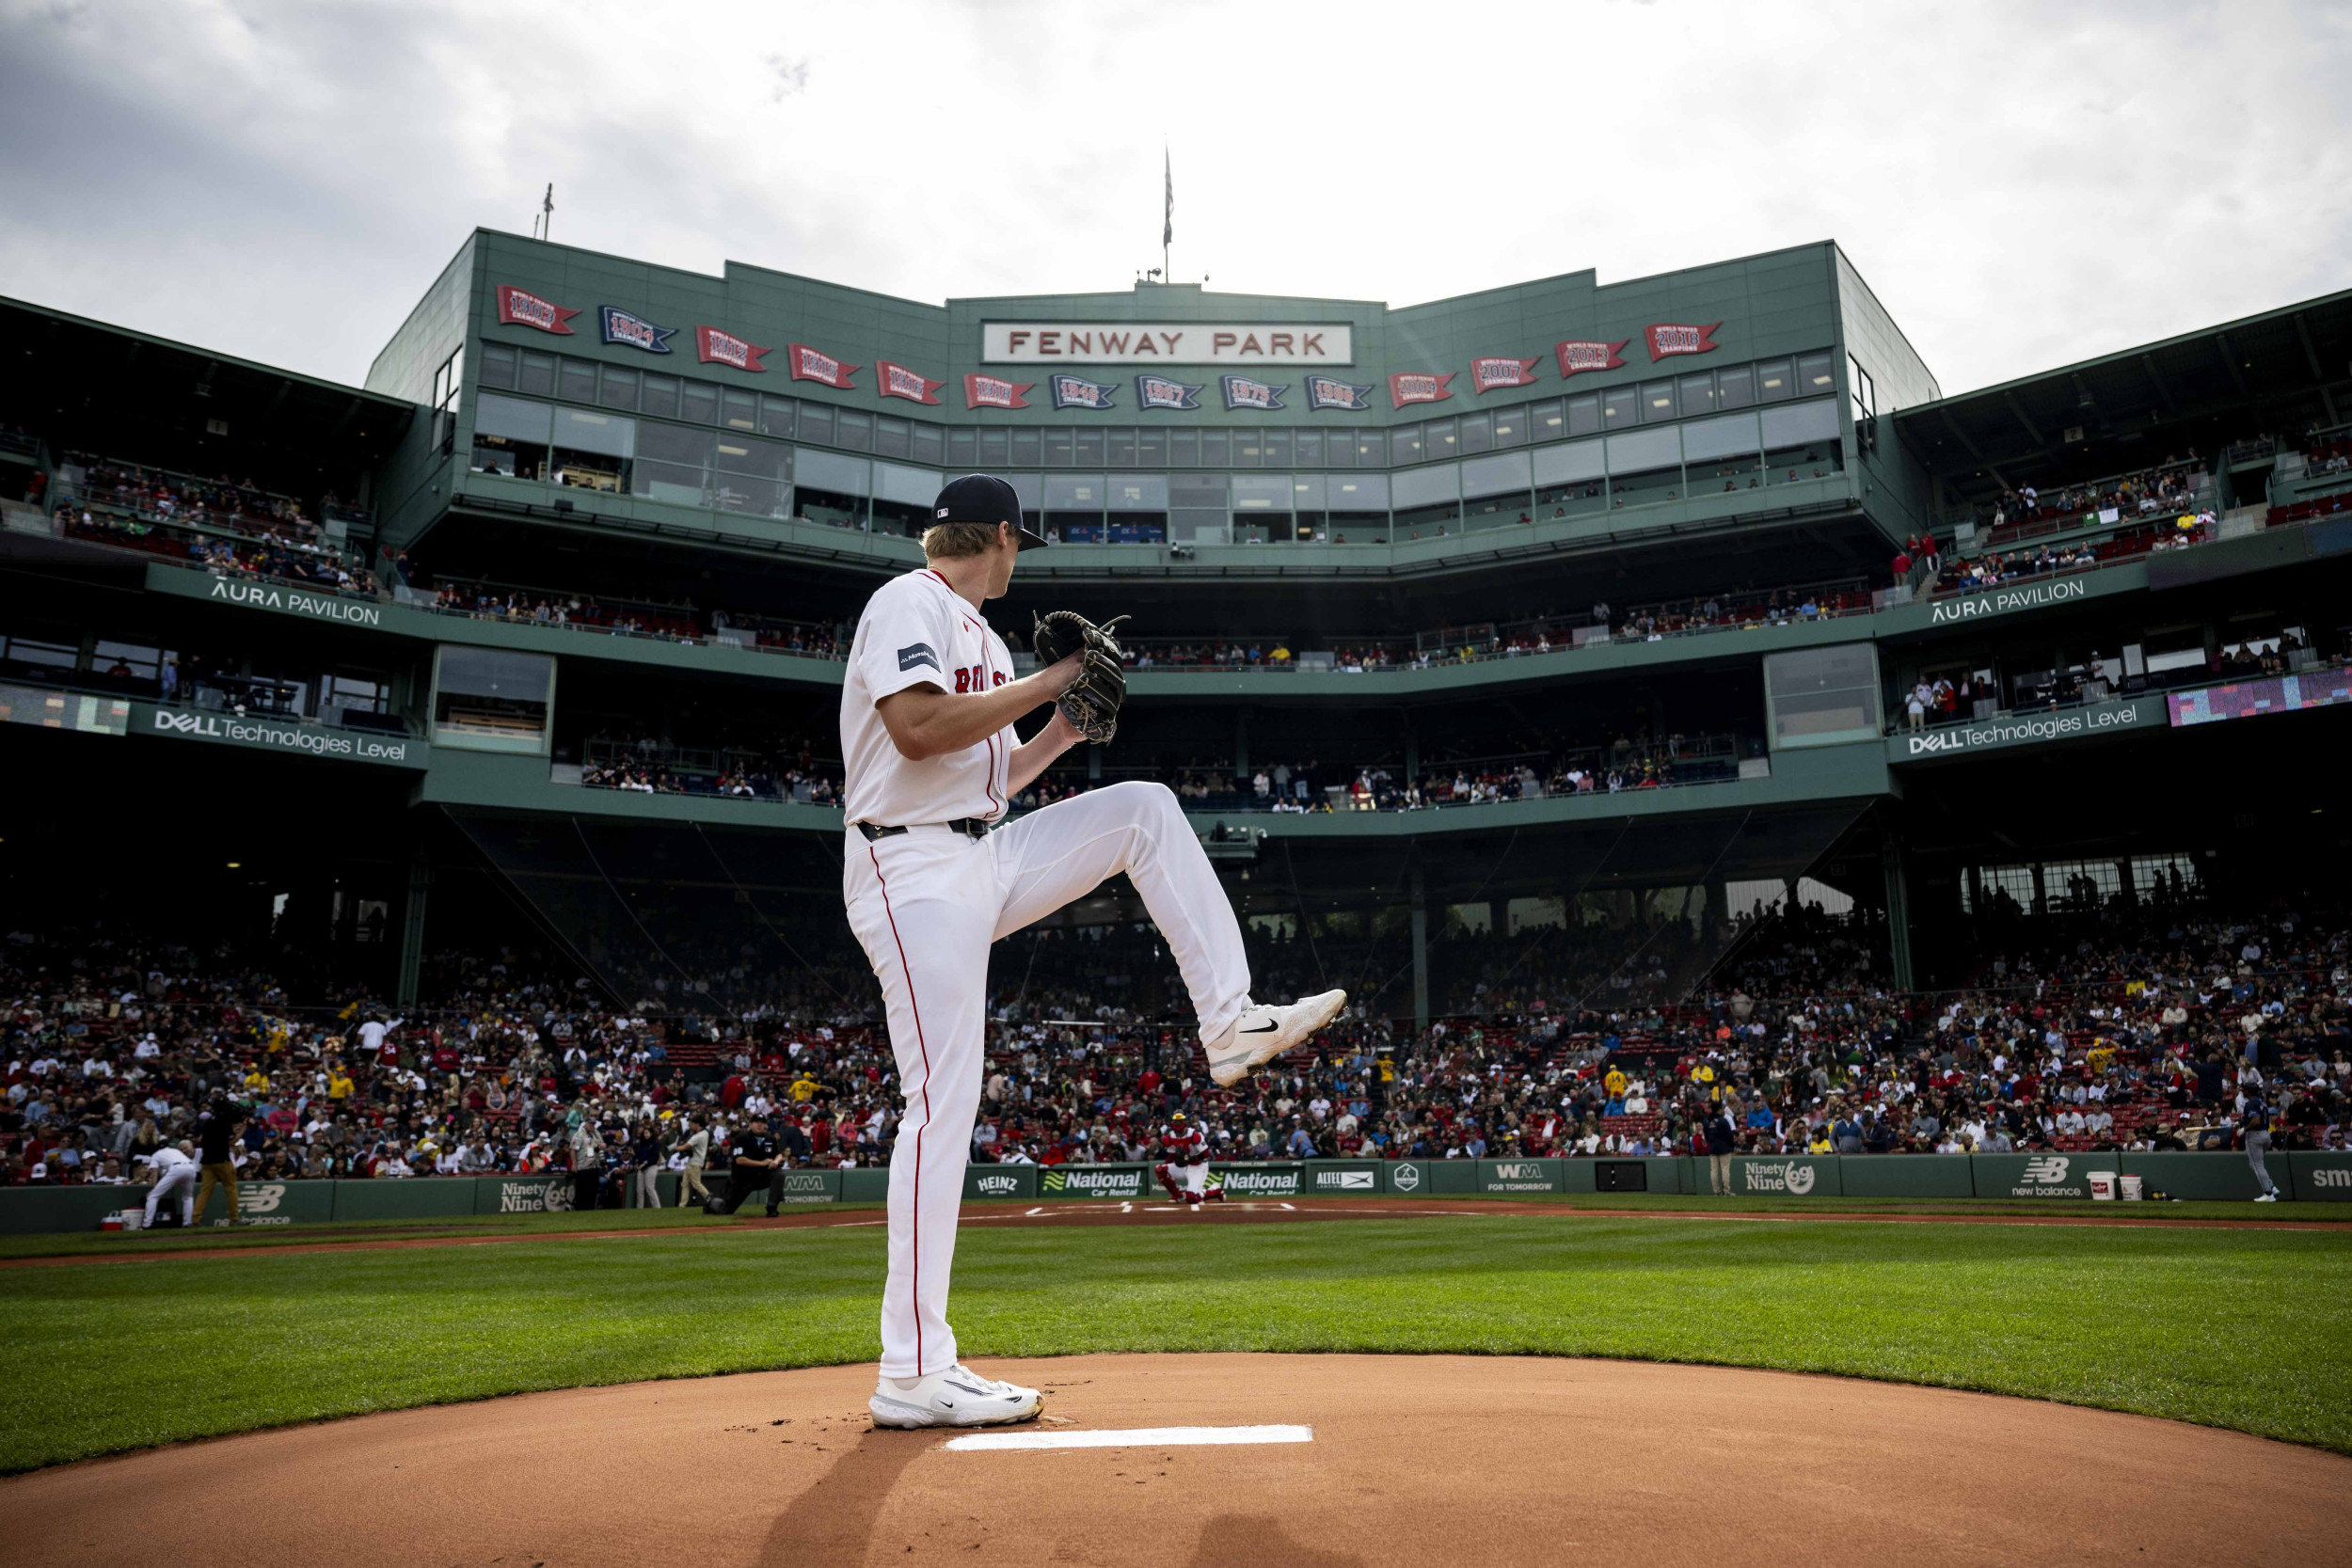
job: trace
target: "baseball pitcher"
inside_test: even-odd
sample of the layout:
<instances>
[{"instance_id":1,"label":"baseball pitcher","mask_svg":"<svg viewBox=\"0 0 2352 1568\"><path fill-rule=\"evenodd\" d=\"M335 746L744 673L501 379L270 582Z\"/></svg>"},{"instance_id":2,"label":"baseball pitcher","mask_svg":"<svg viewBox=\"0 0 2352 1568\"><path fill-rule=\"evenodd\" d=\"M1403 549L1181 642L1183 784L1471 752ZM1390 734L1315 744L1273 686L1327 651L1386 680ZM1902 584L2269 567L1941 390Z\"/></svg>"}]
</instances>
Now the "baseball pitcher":
<instances>
[{"instance_id":1,"label":"baseball pitcher","mask_svg":"<svg viewBox=\"0 0 2352 1568\"><path fill-rule=\"evenodd\" d=\"M1017 494L1005 479L977 474L954 479L939 493L923 544L928 564L878 589L860 616L845 676L840 727L846 769L844 894L848 918L880 982L906 1107L890 1164L887 1278L881 1317L882 1361L870 1412L880 1426L977 1426L1035 1418L1039 1391L982 1377L961 1366L946 1308L969 1140L981 1086L989 946L1126 872L1175 958L1192 1002L1213 1079L1230 1086L1327 1024L1346 1001L1337 990L1284 1006L1253 1003L1240 926L1173 793L1160 784L1127 782L1062 800L1005 826L1008 801L1073 743L1110 739L1125 688L1114 634L1064 610L1038 620L1034 645L1044 668L1016 680L1006 643L980 616L983 604L1006 593L1019 551L1047 543L1023 527ZM1025 742L1013 723L1049 702L1055 714Z\"/></svg>"}]
</instances>

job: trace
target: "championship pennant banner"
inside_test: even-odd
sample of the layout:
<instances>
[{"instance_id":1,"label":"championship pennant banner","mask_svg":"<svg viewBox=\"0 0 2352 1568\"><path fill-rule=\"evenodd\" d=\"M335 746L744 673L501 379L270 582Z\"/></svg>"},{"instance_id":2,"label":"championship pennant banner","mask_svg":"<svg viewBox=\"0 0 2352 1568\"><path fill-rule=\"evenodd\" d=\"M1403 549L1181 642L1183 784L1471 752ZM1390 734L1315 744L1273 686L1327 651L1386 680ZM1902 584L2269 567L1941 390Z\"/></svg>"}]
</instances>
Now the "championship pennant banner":
<instances>
[{"instance_id":1,"label":"championship pennant banner","mask_svg":"<svg viewBox=\"0 0 2352 1568\"><path fill-rule=\"evenodd\" d=\"M1695 355L1713 351L1717 346L1710 336L1723 323L1702 325L1669 324L1656 324L1645 327L1648 348L1653 362L1674 356Z\"/></svg>"},{"instance_id":2,"label":"championship pennant banner","mask_svg":"<svg viewBox=\"0 0 2352 1568\"><path fill-rule=\"evenodd\" d=\"M1309 408L1316 409L1369 410L1372 406L1369 399L1375 387L1372 385L1356 386L1331 377L1310 375L1304 381Z\"/></svg>"},{"instance_id":3,"label":"championship pennant banner","mask_svg":"<svg viewBox=\"0 0 2352 1568\"><path fill-rule=\"evenodd\" d=\"M967 409L991 407L1009 409L1025 409L1028 407L1025 395L1034 388L1035 383L1018 383L984 373L967 372L963 378Z\"/></svg>"},{"instance_id":4,"label":"championship pennant banner","mask_svg":"<svg viewBox=\"0 0 2352 1568\"><path fill-rule=\"evenodd\" d=\"M1198 394L1203 386L1185 384L1170 378L1140 374L1136 379L1138 406L1148 409L1188 410L1199 409Z\"/></svg>"},{"instance_id":5,"label":"championship pennant banner","mask_svg":"<svg viewBox=\"0 0 2352 1568\"><path fill-rule=\"evenodd\" d=\"M1287 389L1287 385L1274 385L1236 375L1225 375L1221 380L1225 406L1228 410L1246 409L1270 411L1282 409L1281 397Z\"/></svg>"},{"instance_id":6,"label":"championship pennant banner","mask_svg":"<svg viewBox=\"0 0 2352 1568\"><path fill-rule=\"evenodd\" d=\"M500 324L521 325L558 335L573 335L573 328L567 325L569 319L580 313L579 309L564 308L514 286L501 285L495 290Z\"/></svg>"},{"instance_id":7,"label":"championship pennant banner","mask_svg":"<svg viewBox=\"0 0 2352 1568\"><path fill-rule=\"evenodd\" d=\"M766 368L759 357L771 350L766 347L755 345L720 328L698 325L695 329L698 356L701 362L721 364L750 372L765 372Z\"/></svg>"},{"instance_id":8,"label":"championship pennant banner","mask_svg":"<svg viewBox=\"0 0 2352 1568\"><path fill-rule=\"evenodd\" d=\"M1540 359L1491 356L1473 358L1470 367L1474 389L1478 392L1532 385L1538 379L1534 372Z\"/></svg>"},{"instance_id":9,"label":"championship pennant banner","mask_svg":"<svg viewBox=\"0 0 2352 1568\"><path fill-rule=\"evenodd\" d=\"M852 377L860 366L844 362L805 344L792 343L787 346L789 372L792 380L811 380L841 389L853 389Z\"/></svg>"},{"instance_id":10,"label":"championship pennant banner","mask_svg":"<svg viewBox=\"0 0 2352 1568\"><path fill-rule=\"evenodd\" d=\"M1578 373L1623 368L1625 362L1619 354L1629 340L1613 341L1574 341L1556 343L1554 352L1561 375L1565 380Z\"/></svg>"},{"instance_id":11,"label":"championship pennant banner","mask_svg":"<svg viewBox=\"0 0 2352 1568\"><path fill-rule=\"evenodd\" d=\"M1448 385L1455 372L1395 372L1389 377L1393 407L1400 407L1414 404L1434 403L1450 399L1451 395Z\"/></svg>"},{"instance_id":12,"label":"championship pennant banner","mask_svg":"<svg viewBox=\"0 0 2352 1568\"><path fill-rule=\"evenodd\" d=\"M1093 409L1107 409L1115 407L1115 385L1094 382L1073 374L1057 374L1050 378L1053 404L1057 409L1073 407Z\"/></svg>"},{"instance_id":13,"label":"championship pennant banner","mask_svg":"<svg viewBox=\"0 0 2352 1568\"><path fill-rule=\"evenodd\" d=\"M888 398L900 398L925 404L937 404L940 400L936 394L945 385L944 381L930 379L912 370L886 360L877 360L877 395Z\"/></svg>"},{"instance_id":14,"label":"championship pennant banner","mask_svg":"<svg viewBox=\"0 0 2352 1568\"><path fill-rule=\"evenodd\" d=\"M667 341L677 329L659 326L643 318L612 306L603 306L598 312L601 340L604 343L633 347L647 352L666 355L673 352Z\"/></svg>"}]
</instances>

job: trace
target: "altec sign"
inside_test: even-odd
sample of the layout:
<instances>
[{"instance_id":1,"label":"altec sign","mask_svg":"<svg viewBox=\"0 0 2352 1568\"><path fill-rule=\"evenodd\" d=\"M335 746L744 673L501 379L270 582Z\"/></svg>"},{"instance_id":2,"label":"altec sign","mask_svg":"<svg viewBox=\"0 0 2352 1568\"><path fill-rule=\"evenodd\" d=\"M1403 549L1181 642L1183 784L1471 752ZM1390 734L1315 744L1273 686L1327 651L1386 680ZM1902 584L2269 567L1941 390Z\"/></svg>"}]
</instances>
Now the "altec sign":
<instances>
[{"instance_id":1,"label":"altec sign","mask_svg":"<svg viewBox=\"0 0 2352 1568\"><path fill-rule=\"evenodd\" d=\"M1343 365L1353 363L1352 327L1346 325L1255 324L1141 324L1123 325L1079 322L983 323L982 361L993 363L1123 363L1276 365Z\"/></svg>"}]
</instances>

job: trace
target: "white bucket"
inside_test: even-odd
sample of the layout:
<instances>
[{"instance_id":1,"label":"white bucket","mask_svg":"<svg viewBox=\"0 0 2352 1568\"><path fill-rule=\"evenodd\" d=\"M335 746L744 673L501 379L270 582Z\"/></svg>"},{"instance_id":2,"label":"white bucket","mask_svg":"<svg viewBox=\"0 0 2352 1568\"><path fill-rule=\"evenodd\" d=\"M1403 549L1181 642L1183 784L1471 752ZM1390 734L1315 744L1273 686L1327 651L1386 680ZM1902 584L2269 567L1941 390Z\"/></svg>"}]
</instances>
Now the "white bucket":
<instances>
[{"instance_id":1,"label":"white bucket","mask_svg":"<svg viewBox=\"0 0 2352 1568\"><path fill-rule=\"evenodd\" d=\"M2137 1174L2122 1174L2118 1177L2119 1196L2123 1201L2141 1201L2144 1197L2144 1178Z\"/></svg>"},{"instance_id":2,"label":"white bucket","mask_svg":"<svg viewBox=\"0 0 2352 1568\"><path fill-rule=\"evenodd\" d=\"M2114 1200L2117 1195L2117 1172L2100 1170L2088 1173L2090 1196L2093 1200Z\"/></svg>"},{"instance_id":3,"label":"white bucket","mask_svg":"<svg viewBox=\"0 0 2352 1568\"><path fill-rule=\"evenodd\" d=\"M143 1207L137 1208L127 1208L119 1212L120 1228L127 1231L137 1230L143 1227L145 1213Z\"/></svg>"}]
</instances>

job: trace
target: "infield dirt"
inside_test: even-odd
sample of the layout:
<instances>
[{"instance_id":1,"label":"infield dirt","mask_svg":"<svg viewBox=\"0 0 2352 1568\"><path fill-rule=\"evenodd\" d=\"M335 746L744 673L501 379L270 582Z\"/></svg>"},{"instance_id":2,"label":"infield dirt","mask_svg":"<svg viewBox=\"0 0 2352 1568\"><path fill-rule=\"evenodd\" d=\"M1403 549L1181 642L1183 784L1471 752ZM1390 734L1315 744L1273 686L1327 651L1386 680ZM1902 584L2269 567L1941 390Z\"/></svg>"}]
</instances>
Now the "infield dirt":
<instances>
[{"instance_id":1,"label":"infield dirt","mask_svg":"<svg viewBox=\"0 0 2352 1568\"><path fill-rule=\"evenodd\" d=\"M950 1452L946 1433L873 1431L864 1410L872 1370L846 1367L576 1390L389 1414L174 1447L0 1481L0 1537L16 1565L246 1559L291 1563L582 1565L1064 1562L1266 1568L1595 1560L1656 1564L1845 1560L1987 1564L2343 1561L2352 1513L2352 1459L2221 1431L2037 1402L1834 1378L1700 1367L1568 1359L1200 1354L1080 1356L983 1367L1047 1389L1045 1432L1282 1422L1311 1426L1313 1441L1267 1447L1118 1447L1052 1451Z\"/></svg>"}]
</instances>

